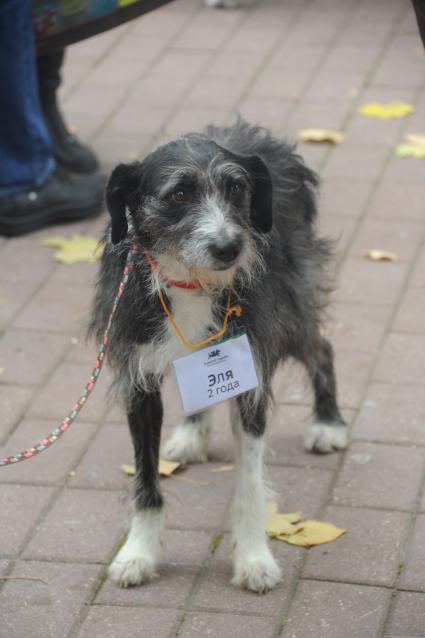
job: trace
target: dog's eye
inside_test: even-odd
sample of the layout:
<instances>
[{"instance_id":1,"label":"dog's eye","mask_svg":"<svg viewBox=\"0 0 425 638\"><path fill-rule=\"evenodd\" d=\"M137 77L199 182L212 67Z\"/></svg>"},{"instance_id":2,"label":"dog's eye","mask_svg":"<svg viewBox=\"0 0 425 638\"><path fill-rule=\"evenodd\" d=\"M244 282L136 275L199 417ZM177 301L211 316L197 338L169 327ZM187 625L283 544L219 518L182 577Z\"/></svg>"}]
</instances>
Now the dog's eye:
<instances>
[{"instance_id":1,"label":"dog's eye","mask_svg":"<svg viewBox=\"0 0 425 638\"><path fill-rule=\"evenodd\" d=\"M187 192L184 189L180 188L178 189L172 193L172 200L179 204L187 203L189 199Z\"/></svg>"},{"instance_id":2,"label":"dog's eye","mask_svg":"<svg viewBox=\"0 0 425 638\"><path fill-rule=\"evenodd\" d=\"M233 182L230 186L230 194L233 195L239 195L242 191L243 190L242 185L236 182Z\"/></svg>"}]
</instances>

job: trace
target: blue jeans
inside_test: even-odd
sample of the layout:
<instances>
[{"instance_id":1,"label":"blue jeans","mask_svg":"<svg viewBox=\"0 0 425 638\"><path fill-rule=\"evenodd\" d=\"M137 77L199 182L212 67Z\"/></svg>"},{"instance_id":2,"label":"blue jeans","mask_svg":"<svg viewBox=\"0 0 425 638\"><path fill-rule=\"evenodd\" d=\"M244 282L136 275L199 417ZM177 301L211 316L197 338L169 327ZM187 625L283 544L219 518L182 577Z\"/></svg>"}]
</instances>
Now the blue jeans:
<instances>
[{"instance_id":1,"label":"blue jeans","mask_svg":"<svg viewBox=\"0 0 425 638\"><path fill-rule=\"evenodd\" d=\"M55 168L50 139L43 118L39 101L34 41L32 27L32 0L0 0L0 197L11 195L28 190L43 183Z\"/></svg>"}]
</instances>

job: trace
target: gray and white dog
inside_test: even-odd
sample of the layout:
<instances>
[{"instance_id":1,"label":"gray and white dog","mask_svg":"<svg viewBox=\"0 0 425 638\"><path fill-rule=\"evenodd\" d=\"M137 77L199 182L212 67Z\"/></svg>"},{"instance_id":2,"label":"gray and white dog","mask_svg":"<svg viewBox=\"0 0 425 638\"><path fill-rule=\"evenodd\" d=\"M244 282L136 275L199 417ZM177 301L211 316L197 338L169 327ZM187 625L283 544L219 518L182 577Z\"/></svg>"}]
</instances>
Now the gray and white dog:
<instances>
[{"instance_id":1,"label":"gray and white dog","mask_svg":"<svg viewBox=\"0 0 425 638\"><path fill-rule=\"evenodd\" d=\"M131 244L138 248L135 265L119 305L111 332L108 359L114 373L118 389L125 401L135 453L136 473L134 511L128 538L109 568L110 577L121 586L138 585L153 578L160 551L163 520L163 503L158 476L158 463L162 415L161 382L172 360L189 353L176 334L160 304L157 293L160 288L182 332L190 342L200 341L221 327L229 289L242 310L241 324L250 340L260 387L231 400L231 422L236 444L237 469L233 512L234 584L259 592L270 590L281 579L281 571L270 552L265 533L266 501L263 477L263 441L273 373L279 363L291 357L305 364L315 391L315 417L305 443L307 450L324 453L347 446L346 428L337 405L332 349L320 331L321 316L329 288L326 266L331 253L328 241L316 237L315 175L287 143L276 139L267 131L240 120L229 128L208 127L204 134L189 134L158 148L139 163L116 166L107 188L107 204L111 217L98 283L91 329L101 339ZM162 451L166 457L186 462L206 461L209 437L209 415L205 412L194 415L178 426ZM172 283L176 281L197 282L198 288L188 290ZM153 271L146 258L146 252L157 265Z\"/></svg>"}]
</instances>

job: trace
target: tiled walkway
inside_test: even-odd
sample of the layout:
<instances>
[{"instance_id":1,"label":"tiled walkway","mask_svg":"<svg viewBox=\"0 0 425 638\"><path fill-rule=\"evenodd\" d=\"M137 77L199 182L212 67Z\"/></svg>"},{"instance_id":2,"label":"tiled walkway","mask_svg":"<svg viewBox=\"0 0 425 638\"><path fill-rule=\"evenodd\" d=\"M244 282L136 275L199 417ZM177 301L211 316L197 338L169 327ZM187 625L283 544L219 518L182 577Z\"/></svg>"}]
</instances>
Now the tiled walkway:
<instances>
[{"instance_id":1,"label":"tiled walkway","mask_svg":"<svg viewBox=\"0 0 425 638\"><path fill-rule=\"evenodd\" d=\"M282 584L264 597L232 588L227 516L233 483L233 472L212 473L213 466L232 460L231 438L226 418L217 419L211 464L189 467L179 478L164 480L167 510L166 546L158 580L142 588L119 590L105 578L105 568L125 530L130 502L129 480L120 472L120 464L132 461L129 435L120 409L106 404L107 373L78 421L51 451L14 467L0 469L0 577L0 632L1 638L172 638L313 638L425 637L425 162L395 157L393 147L408 132L425 134L425 64L413 12L407 0L266 0L252 10L207 10L199 0L179 0L158 11L69 49L62 96L68 121L96 148L108 169L118 162L141 157L156 142L211 122L229 122L235 110L293 140L301 127L326 127L346 131L346 142L335 148L300 144L300 151L323 178L320 229L338 240L339 287L331 309L328 330L336 351L340 399L353 439L346 453L320 457L303 452L302 442L312 407L299 370L290 365L276 376L276 404L269 428L268 475L278 493L281 511L303 510L306 515L328 519L350 531L332 544L305 551L274 541L273 548L285 573ZM100 236L107 215L94 222L52 229L16 240L0 240L0 441L2 452L16 452L50 431L71 406L90 372L94 354L83 339L96 267L84 264L68 267L52 262L52 250L40 245L42 236L79 232ZM404 100L415 105L415 113L407 118L384 121L365 119L357 111L367 101ZM395 251L396 262L373 263L362 256L369 247ZM165 434L178 418L178 407L170 389Z\"/></svg>"}]
</instances>

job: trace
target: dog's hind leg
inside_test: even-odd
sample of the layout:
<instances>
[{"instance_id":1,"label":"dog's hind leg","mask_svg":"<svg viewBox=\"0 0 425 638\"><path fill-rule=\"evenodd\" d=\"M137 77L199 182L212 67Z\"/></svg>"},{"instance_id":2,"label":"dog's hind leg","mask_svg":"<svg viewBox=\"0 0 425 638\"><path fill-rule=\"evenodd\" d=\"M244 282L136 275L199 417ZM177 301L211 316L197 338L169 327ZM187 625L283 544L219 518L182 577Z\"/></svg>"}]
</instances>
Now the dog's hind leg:
<instances>
[{"instance_id":1,"label":"dog's hind leg","mask_svg":"<svg viewBox=\"0 0 425 638\"><path fill-rule=\"evenodd\" d=\"M158 469L160 436L163 412L159 387L151 392L135 390L128 404L128 419L134 446L136 473L135 480L134 511L127 539L109 567L109 575L114 582L123 587L140 584L153 579L156 575L156 565L160 554L163 523L163 499L160 491Z\"/></svg>"},{"instance_id":2,"label":"dog's hind leg","mask_svg":"<svg viewBox=\"0 0 425 638\"><path fill-rule=\"evenodd\" d=\"M238 400L233 400L231 408L232 426L236 442L237 472L233 511L234 573L232 584L262 593L274 587L281 579L281 571L270 551L266 535L266 521L267 517L266 494L263 476L263 437L265 426L266 401L254 402L254 392L242 395Z\"/></svg>"},{"instance_id":3,"label":"dog's hind leg","mask_svg":"<svg viewBox=\"0 0 425 638\"><path fill-rule=\"evenodd\" d=\"M206 462L207 460L210 437L209 411L204 411L191 416L187 417L186 421L176 426L175 427L171 436L164 445L162 451L163 456L167 459L187 463Z\"/></svg>"},{"instance_id":4,"label":"dog's hind leg","mask_svg":"<svg viewBox=\"0 0 425 638\"><path fill-rule=\"evenodd\" d=\"M331 344L325 339L321 338L316 360L313 365L307 365L314 388L315 400L315 419L305 440L305 448L309 451L319 453L327 453L337 450L345 449L348 443L347 428L338 408L336 394L336 384L333 360L333 352Z\"/></svg>"}]
</instances>

